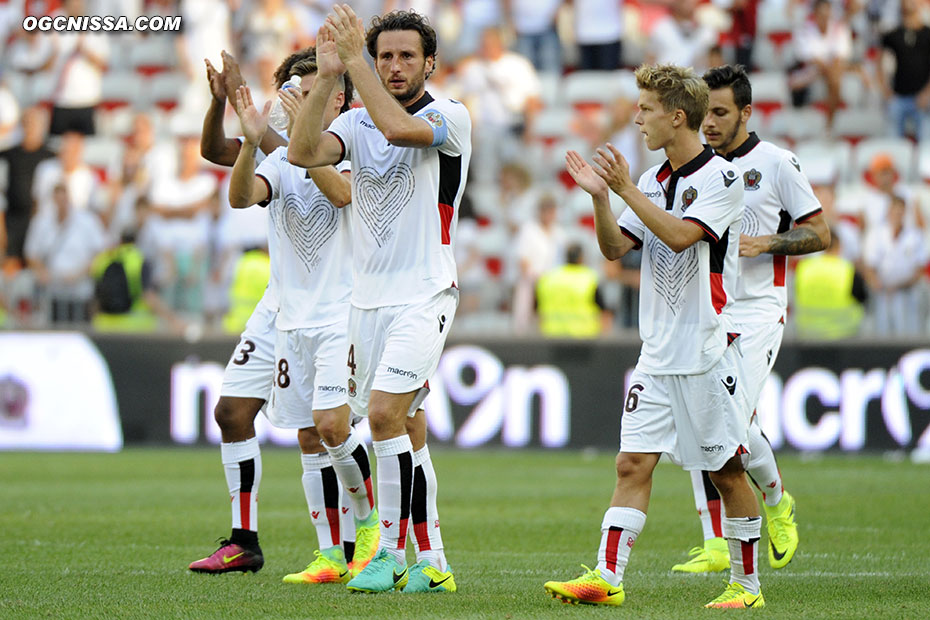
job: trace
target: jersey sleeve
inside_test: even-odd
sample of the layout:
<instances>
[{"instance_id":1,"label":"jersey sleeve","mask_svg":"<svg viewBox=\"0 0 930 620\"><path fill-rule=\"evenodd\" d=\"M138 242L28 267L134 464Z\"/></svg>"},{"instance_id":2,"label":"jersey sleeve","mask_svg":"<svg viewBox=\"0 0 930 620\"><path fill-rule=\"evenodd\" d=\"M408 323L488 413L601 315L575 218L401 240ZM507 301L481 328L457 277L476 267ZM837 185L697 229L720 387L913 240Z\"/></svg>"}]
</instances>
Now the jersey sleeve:
<instances>
[{"instance_id":1,"label":"jersey sleeve","mask_svg":"<svg viewBox=\"0 0 930 620\"><path fill-rule=\"evenodd\" d=\"M334 135L340 142L342 149L342 153L339 162L351 159L351 151L353 144L354 133L353 129L357 126L357 118L360 109L352 109L338 115L324 132Z\"/></svg>"},{"instance_id":2,"label":"jersey sleeve","mask_svg":"<svg viewBox=\"0 0 930 620\"><path fill-rule=\"evenodd\" d=\"M795 222L801 223L821 213L823 208L816 197L806 176L801 170L800 164L796 156L790 152L780 161L777 173L776 188L777 196L780 202Z\"/></svg>"},{"instance_id":3,"label":"jersey sleeve","mask_svg":"<svg viewBox=\"0 0 930 620\"><path fill-rule=\"evenodd\" d=\"M744 188L741 177L734 166L729 166L707 176L692 204L686 210L681 219L693 222L702 228L708 238L715 242L719 241L731 224L739 218L742 212Z\"/></svg>"},{"instance_id":4,"label":"jersey sleeve","mask_svg":"<svg viewBox=\"0 0 930 620\"><path fill-rule=\"evenodd\" d=\"M631 208L627 207L621 214L617 221L622 233L632 241L634 242L636 249L640 249L645 239L646 228L639 217ZM648 183L650 178L654 177L655 172L655 168L651 168L641 175L637 187L641 192L646 193Z\"/></svg>"},{"instance_id":5,"label":"jersey sleeve","mask_svg":"<svg viewBox=\"0 0 930 620\"><path fill-rule=\"evenodd\" d=\"M287 147L283 146L276 149L257 166L255 173L256 177L262 180L266 183L269 192L268 199L257 204L264 207L272 200L278 198L280 189L281 179L281 158L287 159L286 151Z\"/></svg>"},{"instance_id":6,"label":"jersey sleeve","mask_svg":"<svg viewBox=\"0 0 930 620\"><path fill-rule=\"evenodd\" d=\"M471 120L465 105L452 99L433 101L422 110L416 113L416 116L428 122L433 129L434 139L432 146L438 148L441 152L455 156L461 155L470 147L471 139Z\"/></svg>"}]
</instances>

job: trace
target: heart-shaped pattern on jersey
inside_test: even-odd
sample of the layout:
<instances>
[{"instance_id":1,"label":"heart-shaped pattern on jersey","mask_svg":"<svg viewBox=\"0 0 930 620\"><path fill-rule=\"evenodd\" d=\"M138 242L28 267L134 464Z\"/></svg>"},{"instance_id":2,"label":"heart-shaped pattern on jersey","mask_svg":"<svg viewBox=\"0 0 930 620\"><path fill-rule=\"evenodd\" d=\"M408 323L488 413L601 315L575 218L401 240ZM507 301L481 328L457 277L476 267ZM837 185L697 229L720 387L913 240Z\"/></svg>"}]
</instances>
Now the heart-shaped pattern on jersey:
<instances>
[{"instance_id":1,"label":"heart-shaped pattern on jersey","mask_svg":"<svg viewBox=\"0 0 930 620\"><path fill-rule=\"evenodd\" d=\"M653 285L655 290L664 300L673 313L677 314L680 309L683 296L688 284L698 272L697 248L693 245L680 253L676 253L654 235L650 235L647 245L652 265Z\"/></svg>"},{"instance_id":2,"label":"heart-shaped pattern on jersey","mask_svg":"<svg viewBox=\"0 0 930 620\"><path fill-rule=\"evenodd\" d=\"M383 174L378 174L374 168L364 167L359 170L354 179L353 208L358 209L361 218L380 248L394 236L392 225L411 199L415 188L415 180L412 170L407 164L399 163L390 168Z\"/></svg>"},{"instance_id":3,"label":"heart-shaped pattern on jersey","mask_svg":"<svg viewBox=\"0 0 930 620\"><path fill-rule=\"evenodd\" d=\"M320 250L335 233L338 226L338 211L323 194L319 193L308 203L304 197L297 193L288 193L276 204L272 203L271 215L275 229L279 236L288 238L297 255L311 274L321 261Z\"/></svg>"},{"instance_id":4,"label":"heart-shaped pattern on jersey","mask_svg":"<svg viewBox=\"0 0 930 620\"><path fill-rule=\"evenodd\" d=\"M742 214L740 233L749 236L758 236L759 234L761 224L758 216L750 207L745 207Z\"/></svg>"}]
</instances>

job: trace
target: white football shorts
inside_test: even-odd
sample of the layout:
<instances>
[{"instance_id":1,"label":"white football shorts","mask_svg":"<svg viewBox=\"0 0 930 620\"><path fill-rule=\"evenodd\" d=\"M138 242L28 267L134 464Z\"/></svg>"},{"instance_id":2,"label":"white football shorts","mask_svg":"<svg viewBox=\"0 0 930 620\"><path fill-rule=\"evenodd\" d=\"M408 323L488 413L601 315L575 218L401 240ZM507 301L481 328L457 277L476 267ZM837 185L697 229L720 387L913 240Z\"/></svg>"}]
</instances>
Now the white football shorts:
<instances>
[{"instance_id":1,"label":"white football shorts","mask_svg":"<svg viewBox=\"0 0 930 620\"><path fill-rule=\"evenodd\" d=\"M629 391L621 413L620 448L622 452L647 453L664 453L686 470L718 471L735 454L747 455L750 414L740 363L739 347L735 343L730 345L715 366L703 374L689 375L649 375L636 368L631 375Z\"/></svg>"},{"instance_id":2,"label":"white football shorts","mask_svg":"<svg viewBox=\"0 0 930 620\"><path fill-rule=\"evenodd\" d=\"M347 403L347 382L348 378L345 358L348 347L345 321L333 325L284 331L278 331L275 349L275 369L271 400L265 414L273 425L280 428L308 428L314 426L312 411L333 409Z\"/></svg>"},{"instance_id":3,"label":"white football shorts","mask_svg":"<svg viewBox=\"0 0 930 620\"><path fill-rule=\"evenodd\" d=\"M783 337L785 325L781 321L773 323L743 324L735 325L733 331L740 334L739 342L742 353L742 367L746 382L746 392L751 412L757 407L762 390L778 356Z\"/></svg>"},{"instance_id":4,"label":"white football shorts","mask_svg":"<svg viewBox=\"0 0 930 620\"><path fill-rule=\"evenodd\" d=\"M349 356L348 360L349 380L348 401L354 413L367 417L370 394L373 389L394 394L402 394L414 391L418 392L408 413L412 418L428 393L428 380L436 370L458 305L459 293L456 288L449 288L422 302L369 309L351 308L349 318Z\"/></svg>"},{"instance_id":5,"label":"white football shorts","mask_svg":"<svg viewBox=\"0 0 930 620\"><path fill-rule=\"evenodd\" d=\"M270 399L274 371L275 325L276 311L260 300L247 322L238 344L225 369L220 395L225 397L258 398L266 401Z\"/></svg>"}]
</instances>

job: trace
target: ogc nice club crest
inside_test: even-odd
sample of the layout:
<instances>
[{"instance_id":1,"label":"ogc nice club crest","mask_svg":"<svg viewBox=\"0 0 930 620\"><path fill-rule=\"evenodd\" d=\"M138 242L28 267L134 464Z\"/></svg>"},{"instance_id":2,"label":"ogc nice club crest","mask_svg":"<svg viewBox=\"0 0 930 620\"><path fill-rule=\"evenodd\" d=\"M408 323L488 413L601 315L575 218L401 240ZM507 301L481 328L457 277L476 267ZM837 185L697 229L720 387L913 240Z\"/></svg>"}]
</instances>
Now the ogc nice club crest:
<instances>
[{"instance_id":1,"label":"ogc nice club crest","mask_svg":"<svg viewBox=\"0 0 930 620\"><path fill-rule=\"evenodd\" d=\"M683 212L697 199L698 193L696 189L692 186L685 190L682 195L682 204L683 202L682 210Z\"/></svg>"},{"instance_id":2,"label":"ogc nice club crest","mask_svg":"<svg viewBox=\"0 0 930 620\"><path fill-rule=\"evenodd\" d=\"M744 182L744 189L747 191L754 191L759 190L762 174L754 168L748 171L743 174Z\"/></svg>"}]
</instances>

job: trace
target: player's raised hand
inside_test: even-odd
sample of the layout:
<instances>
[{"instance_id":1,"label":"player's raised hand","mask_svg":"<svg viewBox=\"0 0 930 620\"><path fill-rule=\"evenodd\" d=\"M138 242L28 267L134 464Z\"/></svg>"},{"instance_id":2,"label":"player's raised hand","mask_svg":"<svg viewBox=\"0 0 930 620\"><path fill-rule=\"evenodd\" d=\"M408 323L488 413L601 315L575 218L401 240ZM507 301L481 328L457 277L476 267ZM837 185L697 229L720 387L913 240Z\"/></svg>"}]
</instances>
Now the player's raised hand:
<instances>
[{"instance_id":1,"label":"player's raised hand","mask_svg":"<svg viewBox=\"0 0 930 620\"><path fill-rule=\"evenodd\" d=\"M576 151L571 150L566 153L566 168L571 176L580 187L591 195L595 195L606 192L608 188L606 181Z\"/></svg>"},{"instance_id":2,"label":"player's raised hand","mask_svg":"<svg viewBox=\"0 0 930 620\"><path fill-rule=\"evenodd\" d=\"M593 160L599 166L595 170L600 177L606 182L610 189L619 195L622 191L636 186L630 175L629 165L621 153L612 145L612 144L607 143L605 148L598 148Z\"/></svg>"},{"instance_id":3,"label":"player's raised hand","mask_svg":"<svg viewBox=\"0 0 930 620\"><path fill-rule=\"evenodd\" d=\"M288 116L287 134L290 136L295 121L300 110L303 99L303 94L299 89L293 88L283 88L278 90L278 96L284 109Z\"/></svg>"},{"instance_id":4,"label":"player's raised hand","mask_svg":"<svg viewBox=\"0 0 930 620\"><path fill-rule=\"evenodd\" d=\"M266 102L262 111L258 110L254 104L250 90L247 86L241 85L236 92L235 107L240 123L243 135L249 144L258 145L261 141L267 129L268 121L273 101Z\"/></svg>"},{"instance_id":5,"label":"player's raised hand","mask_svg":"<svg viewBox=\"0 0 930 620\"><path fill-rule=\"evenodd\" d=\"M327 18L325 25L333 37L339 57L345 63L354 58L361 58L365 40L364 28L361 21L348 4L338 5L333 6L333 12Z\"/></svg>"},{"instance_id":6,"label":"player's raised hand","mask_svg":"<svg viewBox=\"0 0 930 620\"><path fill-rule=\"evenodd\" d=\"M318 32L316 48L318 72L319 77L326 77L342 75L346 69L344 64L339 56L333 36L326 24L320 27Z\"/></svg>"},{"instance_id":7,"label":"player's raised hand","mask_svg":"<svg viewBox=\"0 0 930 620\"><path fill-rule=\"evenodd\" d=\"M227 95L230 101L234 100L236 92L240 86L244 85L245 81L242 77L239 65L236 59L224 49L221 54L223 64L222 74Z\"/></svg>"},{"instance_id":8,"label":"player's raised hand","mask_svg":"<svg viewBox=\"0 0 930 620\"><path fill-rule=\"evenodd\" d=\"M225 103L227 99L227 94L225 89L224 78L221 72L217 71L210 61L211 60L205 58L206 72L211 93L214 99L219 103Z\"/></svg>"}]
</instances>

